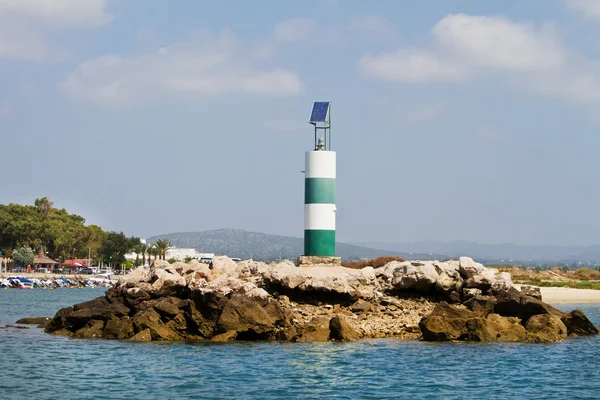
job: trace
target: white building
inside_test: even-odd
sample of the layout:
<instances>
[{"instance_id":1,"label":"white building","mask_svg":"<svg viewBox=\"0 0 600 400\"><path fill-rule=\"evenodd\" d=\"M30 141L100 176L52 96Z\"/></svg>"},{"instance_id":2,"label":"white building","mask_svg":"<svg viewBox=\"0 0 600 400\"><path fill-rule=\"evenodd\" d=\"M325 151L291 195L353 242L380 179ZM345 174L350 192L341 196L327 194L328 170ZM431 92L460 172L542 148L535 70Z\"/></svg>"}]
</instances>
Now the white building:
<instances>
[{"instance_id":1,"label":"white building","mask_svg":"<svg viewBox=\"0 0 600 400\"><path fill-rule=\"evenodd\" d=\"M200 260L203 259L211 259L216 255L213 253L199 253L196 249L192 248L181 248L171 247L166 251L165 258L167 260L172 258L178 260L183 260L187 257Z\"/></svg>"},{"instance_id":2,"label":"white building","mask_svg":"<svg viewBox=\"0 0 600 400\"><path fill-rule=\"evenodd\" d=\"M168 248L165 254L165 260L173 259L180 260L185 260L187 257L199 260L199 261L208 262L216 255L213 253L202 253L193 248L178 248L173 246ZM138 258L141 259L141 255L138 256L135 252L125 254L125 257L127 260L134 261ZM146 258L148 261L148 256Z\"/></svg>"}]
</instances>

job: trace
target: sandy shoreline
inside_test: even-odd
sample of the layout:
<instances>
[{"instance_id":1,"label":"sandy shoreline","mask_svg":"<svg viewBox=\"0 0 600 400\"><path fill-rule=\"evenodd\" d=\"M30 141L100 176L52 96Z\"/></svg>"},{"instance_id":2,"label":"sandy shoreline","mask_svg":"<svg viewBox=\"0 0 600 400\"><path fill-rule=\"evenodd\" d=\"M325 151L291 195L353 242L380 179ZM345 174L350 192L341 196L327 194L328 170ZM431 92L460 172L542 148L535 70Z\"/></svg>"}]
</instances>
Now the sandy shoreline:
<instances>
[{"instance_id":1,"label":"sandy shoreline","mask_svg":"<svg viewBox=\"0 0 600 400\"><path fill-rule=\"evenodd\" d=\"M567 288L561 287L540 287L543 301L550 304L565 303L600 303L600 290ZM520 289L521 285L515 284L516 287Z\"/></svg>"}]
</instances>

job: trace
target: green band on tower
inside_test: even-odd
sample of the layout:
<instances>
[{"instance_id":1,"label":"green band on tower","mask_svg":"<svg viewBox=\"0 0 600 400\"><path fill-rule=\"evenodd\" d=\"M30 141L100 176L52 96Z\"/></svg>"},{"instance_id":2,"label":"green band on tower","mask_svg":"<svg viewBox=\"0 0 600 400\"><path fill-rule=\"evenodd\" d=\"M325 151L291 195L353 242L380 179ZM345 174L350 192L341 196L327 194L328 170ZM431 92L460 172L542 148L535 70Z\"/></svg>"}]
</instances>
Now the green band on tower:
<instances>
[{"instance_id":1,"label":"green band on tower","mask_svg":"<svg viewBox=\"0 0 600 400\"><path fill-rule=\"evenodd\" d=\"M304 255L335 256L335 230L304 230Z\"/></svg>"},{"instance_id":2,"label":"green band on tower","mask_svg":"<svg viewBox=\"0 0 600 400\"><path fill-rule=\"evenodd\" d=\"M336 183L334 178L305 178L305 204L335 204L335 187Z\"/></svg>"}]
</instances>

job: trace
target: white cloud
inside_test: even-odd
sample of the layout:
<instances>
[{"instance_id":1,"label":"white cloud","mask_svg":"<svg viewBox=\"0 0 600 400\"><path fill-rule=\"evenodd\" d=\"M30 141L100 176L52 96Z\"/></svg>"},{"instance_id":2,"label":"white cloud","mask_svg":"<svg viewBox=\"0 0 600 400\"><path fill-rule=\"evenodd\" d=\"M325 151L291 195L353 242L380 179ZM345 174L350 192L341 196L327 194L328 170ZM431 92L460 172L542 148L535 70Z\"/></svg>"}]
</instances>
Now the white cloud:
<instances>
[{"instance_id":1,"label":"white cloud","mask_svg":"<svg viewBox=\"0 0 600 400\"><path fill-rule=\"evenodd\" d=\"M291 43L306 40L313 36L316 30L316 25L311 19L303 18L294 18L278 23L275 27L274 32L276 41L282 43Z\"/></svg>"},{"instance_id":2,"label":"white cloud","mask_svg":"<svg viewBox=\"0 0 600 400\"><path fill-rule=\"evenodd\" d=\"M50 44L47 38L49 33L55 30L64 29L93 28L103 25L111 21L115 17L105 12L106 0L0 0L0 59L36 61L59 58L63 55Z\"/></svg>"},{"instance_id":3,"label":"white cloud","mask_svg":"<svg viewBox=\"0 0 600 400\"><path fill-rule=\"evenodd\" d=\"M600 61L591 60L568 52L552 27L513 22L503 17L470 16L463 14L453 14L445 17L432 28L430 47L423 49L402 49L394 52L375 55L368 53L359 61L358 67L365 74L382 80L407 83L426 83L462 81L497 72L509 73L522 87L536 93L573 102L600 102ZM593 2L600 9L600 0Z\"/></svg>"},{"instance_id":4,"label":"white cloud","mask_svg":"<svg viewBox=\"0 0 600 400\"><path fill-rule=\"evenodd\" d=\"M268 95L288 96L297 94L303 91L301 81L295 72L279 68L262 68L258 66L252 50L241 44L233 33L225 33L217 37L200 33L188 41L174 44L151 52L124 57L113 55L105 55L82 63L58 86L70 98L75 101L89 102L105 106L121 106L139 103L153 97L164 95L197 95L204 96L240 92Z\"/></svg>"},{"instance_id":5,"label":"white cloud","mask_svg":"<svg viewBox=\"0 0 600 400\"><path fill-rule=\"evenodd\" d=\"M360 61L359 68L371 76L386 80L402 82L420 82L461 81L475 75L479 69L492 69L518 71L546 70L560 67L565 61L565 53L559 40L551 29L544 27L540 28L527 24L515 23L503 17L472 16L463 14L451 14L439 21L431 30L432 44L430 49L403 49L390 53L375 55L367 54Z\"/></svg>"},{"instance_id":6,"label":"white cloud","mask_svg":"<svg viewBox=\"0 0 600 400\"><path fill-rule=\"evenodd\" d=\"M542 70L551 69L562 65L565 59L564 51L560 42L552 30L546 27L538 28L530 24L519 23L513 22L503 17L472 16L463 14L453 14L445 17L434 26L432 33L435 43L441 51L451 54L457 60L476 67L493 68L512 70Z\"/></svg>"},{"instance_id":7,"label":"white cloud","mask_svg":"<svg viewBox=\"0 0 600 400\"><path fill-rule=\"evenodd\" d=\"M600 1L596 0L566 0L566 4L569 8L582 13L586 17L591 19L600 20Z\"/></svg>"}]
</instances>

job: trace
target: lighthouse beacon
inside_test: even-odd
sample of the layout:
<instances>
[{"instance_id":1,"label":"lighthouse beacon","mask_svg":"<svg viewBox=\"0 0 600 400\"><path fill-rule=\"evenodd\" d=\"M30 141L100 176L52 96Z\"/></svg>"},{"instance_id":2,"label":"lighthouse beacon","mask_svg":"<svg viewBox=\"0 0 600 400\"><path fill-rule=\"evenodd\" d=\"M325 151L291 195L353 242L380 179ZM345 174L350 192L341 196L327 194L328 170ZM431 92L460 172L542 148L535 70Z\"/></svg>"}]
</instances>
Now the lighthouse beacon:
<instances>
[{"instance_id":1,"label":"lighthouse beacon","mask_svg":"<svg viewBox=\"0 0 600 400\"><path fill-rule=\"evenodd\" d=\"M326 266L341 265L341 259L335 256L336 216L335 194L336 184L336 154L331 148L331 107L330 102L314 102L309 122L314 126L314 145L313 149L305 153L305 190L304 213L304 255L298 258L298 266L312 266L321 265Z\"/></svg>"}]
</instances>

